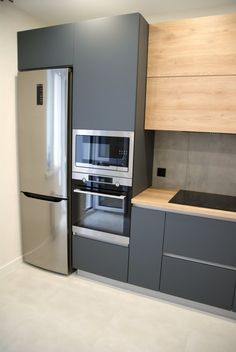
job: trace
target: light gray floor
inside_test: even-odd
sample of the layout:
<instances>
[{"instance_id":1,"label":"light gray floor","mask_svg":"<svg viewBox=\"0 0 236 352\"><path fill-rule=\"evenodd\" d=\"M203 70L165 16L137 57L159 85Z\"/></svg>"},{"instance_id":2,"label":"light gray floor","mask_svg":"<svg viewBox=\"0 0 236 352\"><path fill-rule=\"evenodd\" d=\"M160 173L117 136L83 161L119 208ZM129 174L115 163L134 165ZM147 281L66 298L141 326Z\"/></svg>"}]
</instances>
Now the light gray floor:
<instances>
[{"instance_id":1,"label":"light gray floor","mask_svg":"<svg viewBox=\"0 0 236 352\"><path fill-rule=\"evenodd\" d=\"M16 270L6 275L0 275L0 352L75 352L101 352L124 352L231 352L236 352L236 322L184 307L124 290L74 275L67 277L61 276L37 269L26 264L20 264Z\"/></svg>"}]
</instances>

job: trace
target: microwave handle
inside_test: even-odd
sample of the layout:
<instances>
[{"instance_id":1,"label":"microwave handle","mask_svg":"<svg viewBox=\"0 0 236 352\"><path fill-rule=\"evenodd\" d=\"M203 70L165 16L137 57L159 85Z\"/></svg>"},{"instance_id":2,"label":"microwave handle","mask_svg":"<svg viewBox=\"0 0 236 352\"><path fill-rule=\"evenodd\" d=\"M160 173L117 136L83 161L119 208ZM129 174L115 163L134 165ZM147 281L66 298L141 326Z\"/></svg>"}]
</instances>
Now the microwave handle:
<instances>
[{"instance_id":1,"label":"microwave handle","mask_svg":"<svg viewBox=\"0 0 236 352\"><path fill-rule=\"evenodd\" d=\"M100 196L111 198L124 200L126 197L125 195L121 195L119 196L113 195L102 193L97 192L85 191L78 189L74 189L73 192L78 193L91 195Z\"/></svg>"}]
</instances>

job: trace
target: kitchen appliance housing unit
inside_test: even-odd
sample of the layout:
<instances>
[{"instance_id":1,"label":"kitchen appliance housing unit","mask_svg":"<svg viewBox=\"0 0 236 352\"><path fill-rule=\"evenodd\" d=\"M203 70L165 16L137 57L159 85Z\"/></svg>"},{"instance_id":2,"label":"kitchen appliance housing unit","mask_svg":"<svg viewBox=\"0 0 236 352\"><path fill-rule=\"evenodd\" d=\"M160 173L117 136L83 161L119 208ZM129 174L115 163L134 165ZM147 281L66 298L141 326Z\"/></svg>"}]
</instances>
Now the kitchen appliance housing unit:
<instances>
[{"instance_id":1,"label":"kitchen appliance housing unit","mask_svg":"<svg viewBox=\"0 0 236 352\"><path fill-rule=\"evenodd\" d=\"M70 102L69 94L71 79L71 70L67 68L58 69L38 70L23 72L19 72L18 79L18 102L19 114L18 127L20 183L20 197L23 257L24 261L44 269L68 275L71 267L70 260L70 221L68 215L68 201L69 197L68 186L68 173L70 169L68 161L70 152L70 116L69 112Z\"/></svg>"}]
</instances>

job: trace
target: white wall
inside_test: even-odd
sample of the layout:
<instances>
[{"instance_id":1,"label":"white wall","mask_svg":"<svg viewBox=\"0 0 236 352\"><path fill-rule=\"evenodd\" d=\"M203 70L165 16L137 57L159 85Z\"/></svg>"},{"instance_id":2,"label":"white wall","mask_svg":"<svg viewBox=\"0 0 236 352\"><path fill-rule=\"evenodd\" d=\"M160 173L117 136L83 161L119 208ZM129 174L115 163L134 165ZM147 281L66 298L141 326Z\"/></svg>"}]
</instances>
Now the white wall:
<instances>
[{"instance_id":1,"label":"white wall","mask_svg":"<svg viewBox=\"0 0 236 352\"><path fill-rule=\"evenodd\" d=\"M236 12L236 1L235 4L228 5L224 5L212 7L198 8L192 9L188 9L188 6L186 6L186 9L180 9L179 11L175 11L171 10L165 13L160 13L156 15L155 14L147 16L144 16L148 23L157 23L165 21L172 21L187 18L191 18L208 16L221 15L229 13ZM196 4L197 4L197 0L196 0Z\"/></svg>"},{"instance_id":2,"label":"white wall","mask_svg":"<svg viewBox=\"0 0 236 352\"><path fill-rule=\"evenodd\" d=\"M17 156L16 135L16 87L17 65L17 31L44 26L40 22L14 7L14 5L5 1L0 3L0 269L10 262L13 261L21 256L20 226L19 221L18 186Z\"/></svg>"}]
</instances>

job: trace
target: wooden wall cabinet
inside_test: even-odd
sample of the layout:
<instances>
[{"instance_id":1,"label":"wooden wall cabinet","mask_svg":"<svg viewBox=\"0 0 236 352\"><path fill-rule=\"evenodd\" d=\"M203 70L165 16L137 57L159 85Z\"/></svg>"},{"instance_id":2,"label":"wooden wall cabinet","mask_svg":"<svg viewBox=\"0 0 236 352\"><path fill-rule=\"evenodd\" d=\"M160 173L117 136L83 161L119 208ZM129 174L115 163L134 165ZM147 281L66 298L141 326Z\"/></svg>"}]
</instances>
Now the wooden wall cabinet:
<instances>
[{"instance_id":1,"label":"wooden wall cabinet","mask_svg":"<svg viewBox=\"0 0 236 352\"><path fill-rule=\"evenodd\" d=\"M147 84L147 99L145 125L146 129L182 131L205 132L236 133L236 76L200 76L196 77L179 77L157 78L149 78Z\"/></svg>"},{"instance_id":2,"label":"wooden wall cabinet","mask_svg":"<svg viewBox=\"0 0 236 352\"><path fill-rule=\"evenodd\" d=\"M230 75L236 73L236 13L224 15L203 17L190 19L179 20L150 25L149 32L149 50L148 77L184 76L215 75Z\"/></svg>"},{"instance_id":3,"label":"wooden wall cabinet","mask_svg":"<svg viewBox=\"0 0 236 352\"><path fill-rule=\"evenodd\" d=\"M214 16L181 20L153 25L150 25L149 36L147 93L146 102L146 118L145 129L164 130L204 132L236 133L236 105L235 101L236 83L236 14L228 14L221 16Z\"/></svg>"}]
</instances>

